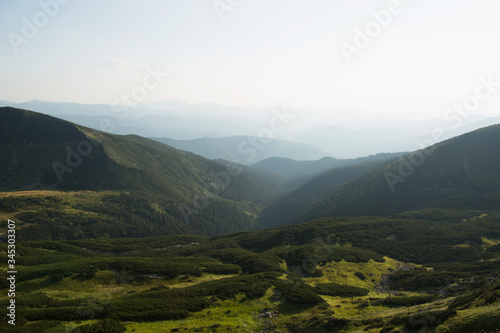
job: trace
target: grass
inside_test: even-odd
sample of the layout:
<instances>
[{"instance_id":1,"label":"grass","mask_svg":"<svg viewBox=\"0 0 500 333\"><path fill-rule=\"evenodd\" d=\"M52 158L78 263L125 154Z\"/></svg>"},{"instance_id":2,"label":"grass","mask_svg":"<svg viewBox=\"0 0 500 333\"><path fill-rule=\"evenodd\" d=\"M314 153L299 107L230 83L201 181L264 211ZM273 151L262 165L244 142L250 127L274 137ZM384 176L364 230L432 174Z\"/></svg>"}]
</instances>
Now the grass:
<instances>
[{"instance_id":1,"label":"grass","mask_svg":"<svg viewBox=\"0 0 500 333\"><path fill-rule=\"evenodd\" d=\"M146 333L165 332L171 332L177 328L180 332L213 332L215 327L217 332L256 332L264 322L257 316L262 312L271 310L276 308L277 304L271 300L274 290L271 287L261 299L255 300L245 300L243 294L231 300L218 301L212 306L199 312L194 313L185 320L165 321L146 323L139 323L133 322L125 323L128 332L142 332Z\"/></svg>"},{"instance_id":2,"label":"grass","mask_svg":"<svg viewBox=\"0 0 500 333\"><path fill-rule=\"evenodd\" d=\"M38 289L37 292L42 292L53 298L60 299L76 299L90 297L94 299L103 300L110 299L131 293L137 293L148 290L155 287L182 288L195 285L204 282L217 280L234 276L229 275L204 274L200 277L190 277L185 280L181 278L177 278L172 280L156 279L149 279L142 283L128 283L129 277L119 272L105 271L98 271L93 278L82 280L76 275L64 279L54 284ZM20 283L20 285L39 282L42 286L44 281L48 279L38 279Z\"/></svg>"},{"instance_id":3,"label":"grass","mask_svg":"<svg viewBox=\"0 0 500 333\"><path fill-rule=\"evenodd\" d=\"M63 212L67 214L82 214L85 216L98 216L97 213L87 211L83 209L78 209L74 206L83 206L94 205L98 203L102 197L117 192L109 191L70 191L44 190L34 190L32 191L14 191L0 192L0 200L4 198L14 198L19 200L23 200L31 198L37 198L41 199L48 198L57 198L60 200L59 204ZM32 224L16 220L16 215L25 212L36 212L44 208L34 204L22 209L18 209L14 212L10 212L0 211L0 219L5 220L10 219L18 222L18 227L24 227ZM5 231L5 226L3 223L0 230Z\"/></svg>"},{"instance_id":4,"label":"grass","mask_svg":"<svg viewBox=\"0 0 500 333\"><path fill-rule=\"evenodd\" d=\"M178 278L166 282L165 286L167 286L170 288L183 288L195 285L204 282L217 280L225 278L237 276L238 275L231 274L233 275L224 275L208 274L204 274L200 277Z\"/></svg>"},{"instance_id":5,"label":"grass","mask_svg":"<svg viewBox=\"0 0 500 333\"><path fill-rule=\"evenodd\" d=\"M282 327L288 325L298 332L323 332L329 328L328 319L340 318L344 327L339 332L379 332L385 325L404 330L412 316L446 309L456 296L462 296L481 287L482 282L497 270L488 262L466 262L450 265L443 262L432 265L426 263L429 274L454 272L460 276L467 273L442 300L438 296L416 297L429 295L423 291L434 293L434 286L414 292L383 293L377 288L382 278L397 270L405 262L375 253L381 261L369 260L365 252L356 250L361 248L356 234L351 237L342 237L353 245L343 255L358 262L332 261L317 267L322 273L309 277L288 273L286 261L273 260L272 250L265 251L278 241L288 237L291 245L284 243L279 249L297 249L288 259L292 270L294 261L300 263L304 254L313 253L308 244L326 231L333 232L331 221L322 229L318 228L322 222L311 224L311 229L301 226L285 229L288 233L272 235L272 231L245 233L215 237L171 236L137 239L92 239L81 241L20 242L19 246L25 266L19 265L18 270L25 273L24 278L32 280L18 282L19 300L34 305L25 312L35 320L45 317L36 314L46 313L46 318L74 320L63 324L68 328L91 323L85 319L105 317L105 311L120 317L129 332L290 332ZM238 266L250 264L237 256L233 258L233 253L249 255L258 270L263 264L282 269L257 292L244 296L238 284L217 280L248 281L246 276L238 277L237 270L216 270L211 274L184 269L195 267L208 268L215 261ZM282 286L283 280L305 283L312 287L322 284L336 284L369 290L366 296L336 297L319 294L330 290L323 286L313 291L322 299L306 304L294 303L292 298L287 299L274 288ZM466 300L456 318L440 320L436 325L444 325L441 329L452 328L451 332L458 332L463 327L496 320L500 305L495 299L493 305L473 309L491 299L484 297L475 302ZM391 231L387 226L380 232L369 223L365 226L358 221L344 225L364 237L365 232L375 240L384 240ZM185 311L181 316L169 317L169 308L159 316L146 317L157 322L140 322L148 305L167 308L177 302ZM64 304L91 310L99 317L83 316L61 316L60 311L67 311ZM173 262L180 270L166 278L143 278L140 274L159 273ZM65 198L64 204L70 200L91 202L100 198L94 191ZM483 245L490 247L498 244L498 235L478 232ZM276 318L264 319L258 315L268 311L279 311ZM427 274L425 269L396 273L392 278L397 282L397 274ZM136 309L120 311L120 305L131 305L127 301L135 302ZM475 238L458 235L455 244L463 244L465 240ZM187 247L174 247L178 244L189 244L196 241L201 244ZM190 292L197 294L197 300L186 301ZM470 282L468 273L477 276L476 283ZM195 286L207 282L208 294L204 286ZM296 293L304 300L308 294ZM225 250L230 255L219 257ZM0 299L5 301L7 297L4 292ZM381 301L391 296L395 299ZM366 249L372 243L364 243ZM83 248L97 250L87 252ZM53 304L44 309L45 304ZM5 256L5 245L2 250Z\"/></svg>"},{"instance_id":6,"label":"grass","mask_svg":"<svg viewBox=\"0 0 500 333\"><path fill-rule=\"evenodd\" d=\"M396 269L401 263L388 257L384 257L384 262L378 262L371 260L366 263L353 263L343 260L339 262L331 262L318 268L323 271L324 276L320 277L313 277L304 279L309 285L314 286L321 283L328 283L332 282L340 284L368 289L372 290L381 279L384 274L388 274ZM364 280L354 274L361 273L365 276Z\"/></svg>"},{"instance_id":7,"label":"grass","mask_svg":"<svg viewBox=\"0 0 500 333\"><path fill-rule=\"evenodd\" d=\"M104 196L104 195L113 193L113 191L68 191L46 190L34 190L30 191L12 191L0 192L0 198L15 197L60 197L68 200L68 203L73 203L77 201L87 201L88 203L92 203L94 198ZM70 200L73 198L75 200Z\"/></svg>"},{"instance_id":8,"label":"grass","mask_svg":"<svg viewBox=\"0 0 500 333\"><path fill-rule=\"evenodd\" d=\"M489 214L484 213L482 214L468 219L464 219L461 221L466 222L472 222L477 220L480 219L487 217L488 217Z\"/></svg>"},{"instance_id":9,"label":"grass","mask_svg":"<svg viewBox=\"0 0 500 333\"><path fill-rule=\"evenodd\" d=\"M472 331L480 333L481 332L500 332L500 307L499 303L494 305L477 308L458 311L458 315L452 318L446 322L439 328L442 332L446 332L445 328L449 328L449 332L461 332ZM486 327L486 331L482 329Z\"/></svg>"},{"instance_id":10,"label":"grass","mask_svg":"<svg viewBox=\"0 0 500 333\"><path fill-rule=\"evenodd\" d=\"M461 244L455 245L452 247L457 248L467 248L471 247L471 245L466 243Z\"/></svg>"},{"instance_id":11,"label":"grass","mask_svg":"<svg viewBox=\"0 0 500 333\"><path fill-rule=\"evenodd\" d=\"M498 245L500 244L500 240L496 240L485 238L487 237L483 237L481 238L483 243L482 246L483 250L485 250L493 246Z\"/></svg>"}]
</instances>

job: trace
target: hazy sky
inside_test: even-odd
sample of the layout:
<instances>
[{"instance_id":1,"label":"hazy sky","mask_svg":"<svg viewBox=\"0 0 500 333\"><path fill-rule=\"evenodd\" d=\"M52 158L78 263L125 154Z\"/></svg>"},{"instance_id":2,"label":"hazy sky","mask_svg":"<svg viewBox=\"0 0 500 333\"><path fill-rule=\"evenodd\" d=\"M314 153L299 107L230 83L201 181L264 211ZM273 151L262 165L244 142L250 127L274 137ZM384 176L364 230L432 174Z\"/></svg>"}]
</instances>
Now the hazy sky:
<instances>
[{"instance_id":1,"label":"hazy sky","mask_svg":"<svg viewBox=\"0 0 500 333\"><path fill-rule=\"evenodd\" d=\"M333 111L349 110L363 114L412 118L439 117L456 103L471 102L469 114L500 115L500 84L485 87L479 77L500 83L500 0L391 0L387 1L363 0L43 0L1 0L0 5L0 99L18 102L33 100L112 104L134 90L138 96L148 88L140 101L178 100L191 103L205 102L231 106L326 108ZM149 75L148 68L170 73L158 85ZM369 29L369 36L359 37L359 29ZM474 97L479 88L480 101L475 105ZM379 24L372 12L379 12ZM345 50L351 52L349 62L345 55Z\"/></svg>"}]
</instances>

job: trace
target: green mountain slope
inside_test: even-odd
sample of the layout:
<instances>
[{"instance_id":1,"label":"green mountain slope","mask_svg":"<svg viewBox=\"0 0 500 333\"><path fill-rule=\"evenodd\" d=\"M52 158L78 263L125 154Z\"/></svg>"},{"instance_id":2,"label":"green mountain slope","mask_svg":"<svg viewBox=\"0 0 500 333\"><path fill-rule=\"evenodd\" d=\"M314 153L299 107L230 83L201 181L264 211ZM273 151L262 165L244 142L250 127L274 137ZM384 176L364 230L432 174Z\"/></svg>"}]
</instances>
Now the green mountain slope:
<instances>
[{"instance_id":1,"label":"green mountain slope","mask_svg":"<svg viewBox=\"0 0 500 333\"><path fill-rule=\"evenodd\" d=\"M263 171L268 172L273 174L281 179L281 184L284 191L293 190L300 187L321 174L333 169L347 166L386 160L392 157L402 156L404 153L382 153L354 159L338 159L327 157L318 160L304 161L299 161L291 159L278 157L272 157L261 161L253 165L252 168ZM323 187L326 185L319 182L315 182ZM314 181L310 186L316 186Z\"/></svg>"},{"instance_id":2,"label":"green mountain slope","mask_svg":"<svg viewBox=\"0 0 500 333\"><path fill-rule=\"evenodd\" d=\"M308 220L314 217L325 216L386 215L429 207L435 207L459 209L495 209L500 207L500 158L498 154L500 150L500 124L485 128L439 143L424 150L412 153L400 160L370 172L352 181L319 202L309 207L307 212L303 214L302 220Z\"/></svg>"},{"instance_id":3,"label":"green mountain slope","mask_svg":"<svg viewBox=\"0 0 500 333\"><path fill-rule=\"evenodd\" d=\"M285 178L289 178L317 174L331 169L350 165L354 165L374 161L385 160L389 158L403 155L403 153L382 153L378 154L354 159L337 159L330 157L326 157L319 160L304 161L300 161L286 158L274 157L269 158L252 165L253 168L264 171L277 173Z\"/></svg>"},{"instance_id":4,"label":"green mountain slope","mask_svg":"<svg viewBox=\"0 0 500 333\"><path fill-rule=\"evenodd\" d=\"M277 173L283 177L288 178L300 175L318 173L326 170L330 168L336 167L342 164L342 161L331 157L325 157L319 160L311 161L299 161L287 158L279 157L272 157L261 161L252 165L252 167L259 170Z\"/></svg>"},{"instance_id":5,"label":"green mountain slope","mask_svg":"<svg viewBox=\"0 0 500 333\"><path fill-rule=\"evenodd\" d=\"M51 117L28 111L11 108L0 108L0 189L11 192L25 190L101 191L94 198L96 202L80 205L81 211L74 214L84 214L95 210L95 203L115 203L106 207L108 214L103 216L104 221L109 217L108 235L123 235L124 229L128 235L146 235L176 233L214 234L251 228L255 215L267 201L274 199L280 189L277 184L242 170L233 170L222 164L193 155L154 141L136 136L117 136L93 130ZM74 218L68 212L77 207L63 197L63 202L58 207L50 207L59 213L62 220ZM22 199L9 198L15 203L5 205L8 209L15 210L16 200L22 203ZM25 213L23 221L29 224L35 220ZM85 235L90 232L86 226L79 225Z\"/></svg>"},{"instance_id":6,"label":"green mountain slope","mask_svg":"<svg viewBox=\"0 0 500 333\"><path fill-rule=\"evenodd\" d=\"M314 177L303 185L287 193L265 208L260 218L260 227L266 227L304 222L321 217L334 216L386 216L402 212L425 208L480 209L492 210L500 207L500 158L498 154L500 147L500 125L485 128L439 143L424 150L407 154L401 157L334 169Z\"/></svg>"},{"instance_id":7,"label":"green mountain slope","mask_svg":"<svg viewBox=\"0 0 500 333\"><path fill-rule=\"evenodd\" d=\"M335 168L322 173L304 184L293 190L288 192L280 197L274 202L266 207L262 212L259 218L259 226L266 227L294 224L305 221L301 220L311 205L331 195L344 185L372 170L396 160L396 158L390 158Z\"/></svg>"},{"instance_id":8,"label":"green mountain slope","mask_svg":"<svg viewBox=\"0 0 500 333\"><path fill-rule=\"evenodd\" d=\"M16 253L9 253L7 225L0 225L0 261L16 260L16 332L107 332L111 331L164 332L465 332L497 332L500 325L500 281L499 170L500 126L485 128L394 160L371 162L337 168L324 173L277 201L284 223L316 216L368 214L397 215L382 217L327 217L298 225L251 231L256 214L280 193L273 174L240 166L239 173L228 167L231 163L210 161L141 137L110 135L28 111L6 108L0 110L0 187L0 220L15 219ZM0 280L0 301L5 310L10 303L11 280ZM0 323L2 332L13 329L5 320Z\"/></svg>"}]
</instances>

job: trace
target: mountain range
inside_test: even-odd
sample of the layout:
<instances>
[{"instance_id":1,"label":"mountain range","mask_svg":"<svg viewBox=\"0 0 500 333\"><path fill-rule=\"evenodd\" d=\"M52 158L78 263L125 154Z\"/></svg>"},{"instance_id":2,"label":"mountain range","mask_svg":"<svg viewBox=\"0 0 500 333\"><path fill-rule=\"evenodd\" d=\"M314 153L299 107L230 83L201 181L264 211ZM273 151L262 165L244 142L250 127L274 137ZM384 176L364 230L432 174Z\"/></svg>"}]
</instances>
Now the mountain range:
<instances>
[{"instance_id":1,"label":"mountain range","mask_svg":"<svg viewBox=\"0 0 500 333\"><path fill-rule=\"evenodd\" d=\"M356 159L338 159L327 157L312 161L299 161L271 156L248 167L235 162L234 145L239 142L248 142L258 138L238 137L226 139L197 141L196 145L201 153L206 146L205 154L218 149L226 153L228 160L211 160L153 140L133 135L119 136L99 131L38 113L12 108L0 108L1 159L9 162L0 164L0 188L6 191L32 190L109 192L107 200L117 201L117 206L109 214L110 222L124 219L122 204L137 210L129 213L142 222L126 226L127 234L134 235L139 225L147 224L143 231L161 229L163 233L181 233L213 234L262 227L299 223L327 216L386 216L424 208L481 209L496 209L500 204L500 158L495 156L499 148L500 126L496 125L477 130L411 153L380 154ZM270 143L269 154L278 151L294 150L295 146L277 140ZM142 217L138 208L144 205L148 207ZM163 221L161 228L151 220ZM131 200L141 201L130 205Z\"/></svg>"},{"instance_id":2,"label":"mountain range","mask_svg":"<svg viewBox=\"0 0 500 333\"><path fill-rule=\"evenodd\" d=\"M118 206L128 205L127 210L140 221L126 228L131 236L138 234L138 224L145 223L151 228L159 229L151 220L163 221L161 228L167 233L191 232L200 233L219 233L223 231L237 231L251 226L251 216L258 211L257 207L273 199L278 193L280 185L255 173L251 174L237 167L233 168L174 148L152 140L133 135L119 136L97 131L65 121L38 113L12 108L0 108L0 155L3 162L0 166L1 175L0 188L5 191L34 190L92 191L96 193L110 191L109 200L118 201ZM122 218L125 213L117 207L109 218L113 220ZM136 206L127 201L140 201ZM113 229L123 231L115 225Z\"/></svg>"},{"instance_id":3,"label":"mountain range","mask_svg":"<svg viewBox=\"0 0 500 333\"><path fill-rule=\"evenodd\" d=\"M253 164L272 157L279 157L302 161L311 161L320 159L330 154L313 146L281 140L247 136L233 136L222 138L205 138L189 140L176 140L165 138L150 138L181 150L185 150L209 159L222 159L246 165Z\"/></svg>"},{"instance_id":4,"label":"mountain range","mask_svg":"<svg viewBox=\"0 0 500 333\"><path fill-rule=\"evenodd\" d=\"M237 163L229 148L225 151L227 159L209 159L142 136L112 134L36 112L4 106L0 110L0 219L15 221L15 254L9 242L12 228L2 224L0 250L2 261L16 264L15 331L22 332L233 332L285 332L289 333L344 332L496 332L500 326L500 271L497 263L500 258L500 125L487 126L409 153L384 153L353 159L322 158L306 161L274 156L246 165ZM246 136L208 143L206 154L231 142L257 139ZM6 308L13 280L3 279L0 284L4 295L0 300ZM273 151L299 148L277 140ZM5 320L0 322L2 332L12 329Z\"/></svg>"},{"instance_id":5,"label":"mountain range","mask_svg":"<svg viewBox=\"0 0 500 333\"><path fill-rule=\"evenodd\" d=\"M497 209L500 205L500 161L499 152L500 125L495 125L441 142L429 148L377 163L371 163L334 169L314 179L282 197L275 203L264 210L262 217L264 225L276 225L303 222L326 216L384 216L426 208L477 209Z\"/></svg>"},{"instance_id":6,"label":"mountain range","mask_svg":"<svg viewBox=\"0 0 500 333\"><path fill-rule=\"evenodd\" d=\"M277 112L285 112L290 114L290 121L284 129L273 133L273 139L315 146L314 151L303 154L281 156L301 160L317 159L327 156L338 158L354 158L383 153L409 152L424 148L438 142L432 139L435 132L440 131L442 137L439 141L467 133L480 128L489 126L500 122L500 118L469 115L406 121L394 119L364 119L352 116L346 110L334 110L324 111L325 118L319 120L311 116L310 110L278 108L246 108L230 107L206 103L190 104L177 101L167 101L136 105L58 103L34 100L29 102L19 103L0 101L0 105L30 110L53 116L97 130L123 135L134 134L146 137L167 138L184 145L183 150L193 146L197 153L206 146L222 144L219 139L228 138L230 142L234 136L259 137L268 129ZM227 153L219 149L214 149L209 153L210 158L228 159ZM322 152L323 156L318 156L317 152ZM233 147L232 154L236 153Z\"/></svg>"}]
</instances>

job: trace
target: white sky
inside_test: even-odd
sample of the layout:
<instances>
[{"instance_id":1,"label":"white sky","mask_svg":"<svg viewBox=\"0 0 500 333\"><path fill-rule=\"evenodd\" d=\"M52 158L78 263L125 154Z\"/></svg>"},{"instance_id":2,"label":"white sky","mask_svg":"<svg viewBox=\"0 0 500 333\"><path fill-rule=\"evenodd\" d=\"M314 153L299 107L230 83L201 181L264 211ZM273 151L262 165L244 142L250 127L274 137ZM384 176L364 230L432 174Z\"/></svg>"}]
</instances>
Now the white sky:
<instances>
[{"instance_id":1,"label":"white sky","mask_svg":"<svg viewBox=\"0 0 500 333\"><path fill-rule=\"evenodd\" d=\"M150 92L144 102L175 100L191 103L205 102L231 106L286 107L312 109L329 109L328 114L347 111L372 117L419 118L439 117L450 107L474 93L479 77L491 75L500 82L500 0L400 0L401 12L392 16L390 24L371 40L369 45L353 56L349 65L339 47L344 42L353 44L356 26L363 29L366 24L374 20L370 13L386 9L391 0L219 0L237 5L221 20L213 6L214 0L75 0L58 6L57 13L15 53L9 39L9 32L23 37L23 17L32 23L42 9L38 1L1 0L0 8L0 99L16 102L38 99L43 101L111 104L143 81L146 66L159 66L171 74L159 87ZM473 112L484 115L500 115L500 87ZM56 0L41 0L41 3L57 3Z\"/></svg>"}]
</instances>

